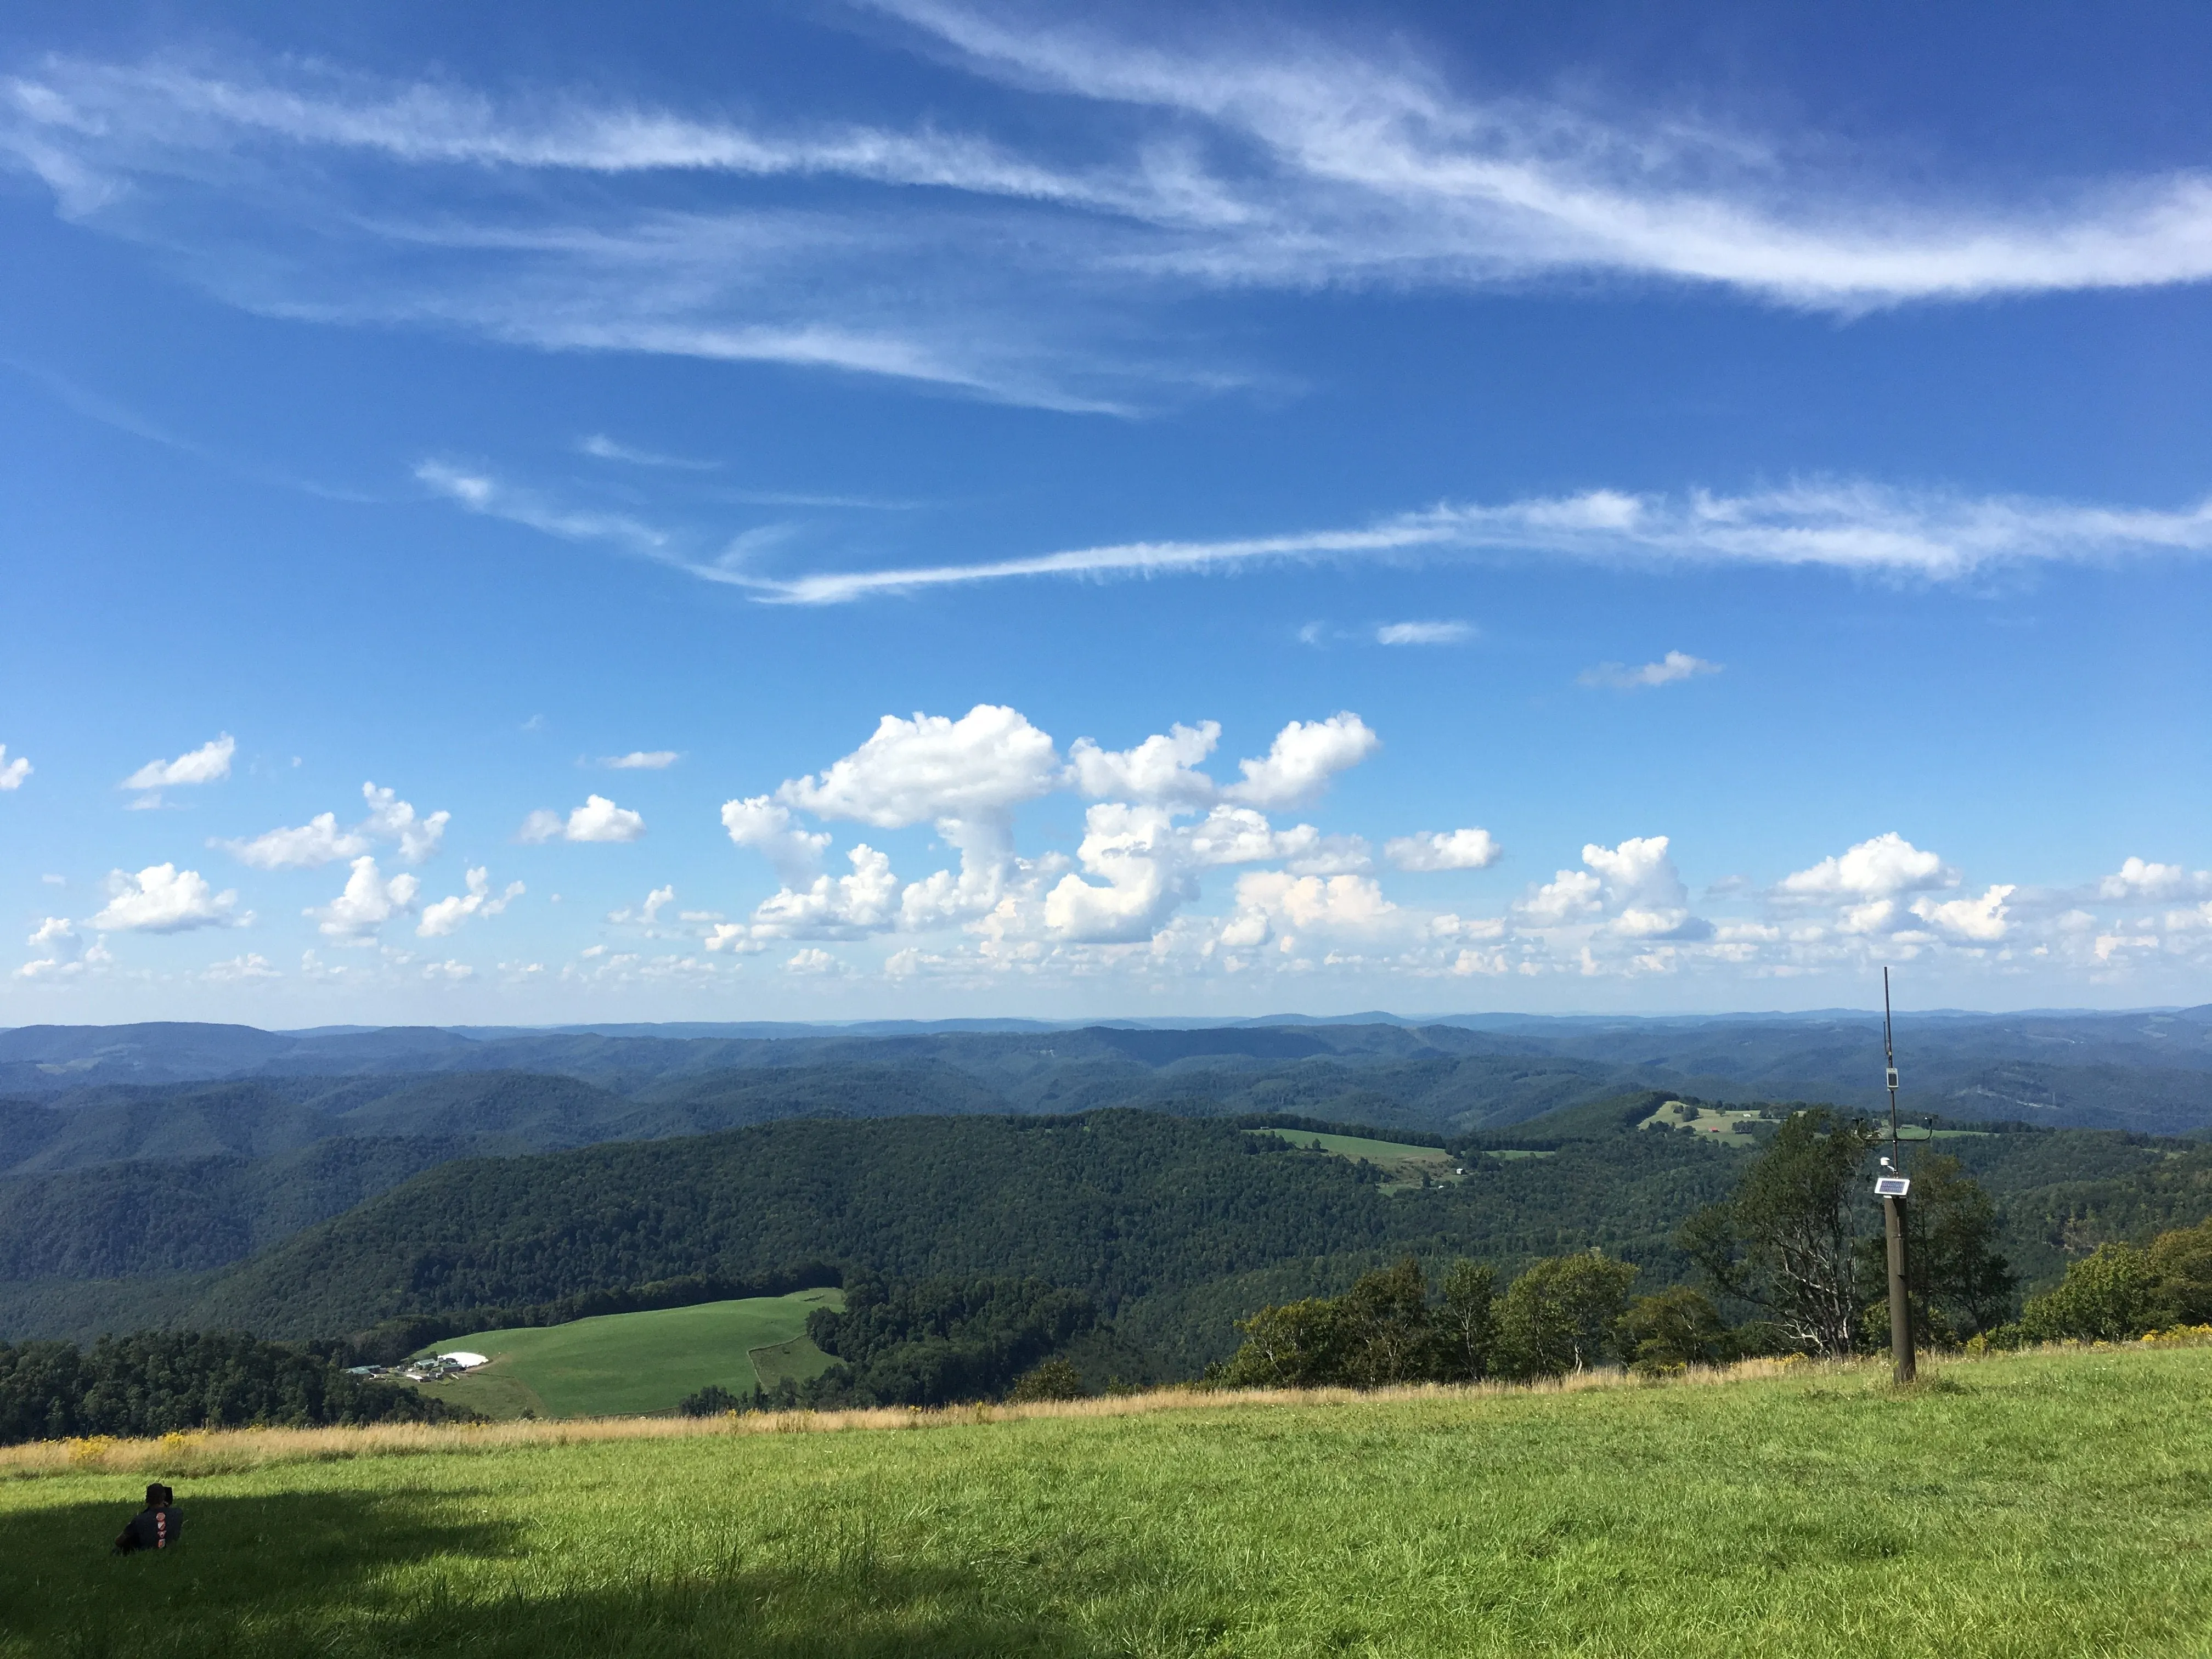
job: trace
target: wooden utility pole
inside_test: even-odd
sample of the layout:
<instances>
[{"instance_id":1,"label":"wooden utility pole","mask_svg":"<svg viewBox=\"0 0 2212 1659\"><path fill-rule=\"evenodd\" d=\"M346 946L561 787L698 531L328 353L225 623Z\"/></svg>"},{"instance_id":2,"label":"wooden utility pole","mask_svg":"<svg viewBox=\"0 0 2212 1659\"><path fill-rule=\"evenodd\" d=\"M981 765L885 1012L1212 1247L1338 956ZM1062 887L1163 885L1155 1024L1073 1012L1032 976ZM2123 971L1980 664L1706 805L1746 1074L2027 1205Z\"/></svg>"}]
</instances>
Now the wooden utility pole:
<instances>
[{"instance_id":1,"label":"wooden utility pole","mask_svg":"<svg viewBox=\"0 0 2212 1659\"><path fill-rule=\"evenodd\" d=\"M1906 1218L1911 1181L1902 1172L1897 1102L1899 1077L1894 1060L1888 970L1884 967L1886 1078L1890 1110L1890 1155L1880 1160L1887 1173L1876 1180L1875 1189L1884 1203L1892 1352L1895 1382L1906 1384L1917 1379L1917 1364L1911 1311Z\"/></svg>"}]
</instances>

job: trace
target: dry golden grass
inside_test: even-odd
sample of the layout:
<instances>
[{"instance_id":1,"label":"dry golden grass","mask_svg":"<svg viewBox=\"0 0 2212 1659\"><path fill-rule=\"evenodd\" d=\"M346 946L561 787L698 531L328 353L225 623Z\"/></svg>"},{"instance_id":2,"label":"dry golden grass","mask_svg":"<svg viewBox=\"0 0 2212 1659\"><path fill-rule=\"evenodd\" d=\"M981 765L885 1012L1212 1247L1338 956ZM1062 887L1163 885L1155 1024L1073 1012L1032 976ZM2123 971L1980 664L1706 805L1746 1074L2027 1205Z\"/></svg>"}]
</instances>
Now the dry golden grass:
<instances>
[{"instance_id":1,"label":"dry golden grass","mask_svg":"<svg viewBox=\"0 0 2212 1659\"><path fill-rule=\"evenodd\" d=\"M1699 1368L1654 1382L1616 1370L1594 1370L1534 1383L1422 1384L1363 1391L1346 1388L1215 1390L1184 1386L1066 1401L740 1413L700 1419L653 1416L434 1425L412 1424L318 1428L254 1428L179 1432L143 1439L102 1436L0 1447L0 1480L87 1473L130 1473L187 1478L232 1473L270 1464L570 1445L605 1441L679 1439L714 1436L902 1431L1045 1419L1120 1418L1160 1413L1253 1407L1321 1407L1409 1401L1565 1393L1630 1387L1698 1387L1817 1370L1839 1372L1865 1370L1871 1361L1808 1366L1802 1360L1761 1358L1711 1369Z\"/></svg>"}]
</instances>

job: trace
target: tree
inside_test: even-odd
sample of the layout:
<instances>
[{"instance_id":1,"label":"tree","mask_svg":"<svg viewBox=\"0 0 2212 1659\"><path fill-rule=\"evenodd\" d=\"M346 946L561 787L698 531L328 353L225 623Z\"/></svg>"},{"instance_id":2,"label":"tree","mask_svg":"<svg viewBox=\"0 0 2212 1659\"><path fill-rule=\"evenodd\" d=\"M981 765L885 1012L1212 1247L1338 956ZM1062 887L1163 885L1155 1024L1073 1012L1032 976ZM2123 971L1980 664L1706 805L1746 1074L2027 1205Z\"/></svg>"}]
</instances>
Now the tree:
<instances>
[{"instance_id":1,"label":"tree","mask_svg":"<svg viewBox=\"0 0 2212 1659\"><path fill-rule=\"evenodd\" d=\"M1223 1387L1292 1388L1320 1386L1341 1382L1344 1370L1339 1304L1336 1299L1315 1297L1264 1308L1236 1325L1244 1340L1228 1362L1209 1378Z\"/></svg>"},{"instance_id":2,"label":"tree","mask_svg":"<svg viewBox=\"0 0 2212 1659\"><path fill-rule=\"evenodd\" d=\"M2063 1282L2053 1290L2027 1301L2021 1322L2021 1334L2031 1340L2119 1340L2135 1337L2165 1322L2157 1273L2150 1253L2132 1244L2109 1243L2069 1266Z\"/></svg>"},{"instance_id":3,"label":"tree","mask_svg":"<svg viewBox=\"0 0 2212 1659\"><path fill-rule=\"evenodd\" d=\"M1480 1381L1490 1373L1498 1340L1498 1317L1494 1272L1489 1266L1462 1258L1453 1262L1442 1284L1442 1304L1434 1316L1436 1353L1444 1381Z\"/></svg>"},{"instance_id":4,"label":"tree","mask_svg":"<svg viewBox=\"0 0 2212 1659\"><path fill-rule=\"evenodd\" d=\"M1980 1185L1966 1176L1956 1158L1934 1154L1916 1158L1911 1166L1911 1190L1906 1210L1909 1288L1916 1338L1947 1345L1988 1330L2002 1322L2011 1311L2018 1282L2006 1259L1993 1249L1997 1225L1994 1204ZM1871 1310L1887 1307L1887 1241L1871 1237L1861 1243L1861 1300Z\"/></svg>"},{"instance_id":5,"label":"tree","mask_svg":"<svg viewBox=\"0 0 2212 1659\"><path fill-rule=\"evenodd\" d=\"M1692 1287L1677 1286L1631 1300L1620 1322L1620 1345L1632 1370L1641 1375L1653 1375L1692 1365L1714 1365L1735 1357L1738 1346L1734 1335L1709 1297Z\"/></svg>"},{"instance_id":6,"label":"tree","mask_svg":"<svg viewBox=\"0 0 2212 1659\"><path fill-rule=\"evenodd\" d=\"M1863 1121L1844 1120L1829 1108L1812 1108L1790 1115L1747 1167L1732 1198L1698 1212L1682 1230L1680 1241L1719 1291L1753 1304L1767 1312L1786 1341L1820 1354L1837 1357L1851 1351L1858 1327L1860 1302L1855 1279L1858 1182L1868 1151L1878 1137Z\"/></svg>"},{"instance_id":7,"label":"tree","mask_svg":"<svg viewBox=\"0 0 2212 1659\"><path fill-rule=\"evenodd\" d=\"M1626 1306L1627 1288L1638 1270L1632 1264L1612 1261L1595 1251L1538 1261L1514 1281L1506 1292L1498 1322L1502 1368L1524 1378L1576 1372L1604 1362L1614 1351L1615 1330Z\"/></svg>"},{"instance_id":8,"label":"tree","mask_svg":"<svg viewBox=\"0 0 2212 1659\"><path fill-rule=\"evenodd\" d=\"M741 1410L746 1403L732 1392L719 1385L710 1384L682 1399L676 1408L680 1416L701 1418L716 1416Z\"/></svg>"},{"instance_id":9,"label":"tree","mask_svg":"<svg viewBox=\"0 0 2212 1659\"><path fill-rule=\"evenodd\" d=\"M2163 1324L2196 1325L2212 1322L2212 1219L2191 1227L2168 1231L2155 1237L2148 1249L2149 1264L2157 1279L2160 1309Z\"/></svg>"},{"instance_id":10,"label":"tree","mask_svg":"<svg viewBox=\"0 0 2212 1659\"><path fill-rule=\"evenodd\" d=\"M1427 1304L1427 1287L1419 1261L1408 1255L1392 1267L1364 1274L1338 1303L1338 1339L1343 1373L1340 1380L1356 1387L1378 1387L1429 1379L1432 1372L1435 1331Z\"/></svg>"}]
</instances>

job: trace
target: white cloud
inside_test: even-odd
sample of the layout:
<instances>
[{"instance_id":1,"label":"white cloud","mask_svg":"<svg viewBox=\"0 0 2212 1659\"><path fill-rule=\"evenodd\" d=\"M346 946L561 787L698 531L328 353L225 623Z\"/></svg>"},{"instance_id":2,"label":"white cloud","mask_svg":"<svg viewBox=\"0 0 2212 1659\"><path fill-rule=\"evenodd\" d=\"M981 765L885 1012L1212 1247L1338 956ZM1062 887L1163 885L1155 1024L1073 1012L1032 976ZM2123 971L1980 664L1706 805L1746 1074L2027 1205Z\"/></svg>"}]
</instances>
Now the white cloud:
<instances>
[{"instance_id":1,"label":"white cloud","mask_svg":"<svg viewBox=\"0 0 2212 1659\"><path fill-rule=\"evenodd\" d=\"M165 863L146 867L134 875L117 869L108 876L109 902L90 920L91 926L103 932L126 931L172 933L212 926L244 925L252 916L235 915L236 891L216 892L198 872Z\"/></svg>"},{"instance_id":2,"label":"white cloud","mask_svg":"<svg viewBox=\"0 0 2212 1659\"><path fill-rule=\"evenodd\" d=\"M1658 660L1632 668L1616 662L1606 662L1584 672L1577 678L1583 685L1626 690L1650 689L1676 683L1692 678L1721 672L1722 665L1672 649Z\"/></svg>"},{"instance_id":3,"label":"white cloud","mask_svg":"<svg viewBox=\"0 0 2212 1659\"><path fill-rule=\"evenodd\" d=\"M365 945L372 942L375 932L386 921L412 910L421 886L417 877L404 872L385 879L374 856L362 856L354 860L343 891L327 906L307 909L302 914L318 922L320 933L340 943Z\"/></svg>"},{"instance_id":4,"label":"white cloud","mask_svg":"<svg viewBox=\"0 0 2212 1659\"><path fill-rule=\"evenodd\" d=\"M704 471L719 470L720 463L675 457L628 446L599 433L581 438L575 446L580 453L596 459L654 468Z\"/></svg>"},{"instance_id":5,"label":"white cloud","mask_svg":"<svg viewBox=\"0 0 2212 1659\"><path fill-rule=\"evenodd\" d=\"M218 983L248 983L282 977L281 973L272 968L266 958L257 953L246 953L228 960L212 963L204 969L201 977L207 981Z\"/></svg>"},{"instance_id":6,"label":"white cloud","mask_svg":"<svg viewBox=\"0 0 2212 1659\"><path fill-rule=\"evenodd\" d=\"M1266 757L1238 762L1245 781L1222 792L1226 799L1267 809L1295 805L1322 792L1334 775L1361 762L1380 744L1380 738L1354 714L1344 712L1315 722L1290 721L1277 735Z\"/></svg>"},{"instance_id":7,"label":"white cloud","mask_svg":"<svg viewBox=\"0 0 2212 1659\"><path fill-rule=\"evenodd\" d=\"M1160 541L1095 546L974 564L819 573L785 579L698 570L709 579L739 581L764 599L796 604L845 603L877 593L1036 576L1096 578L1225 571L1255 563L1534 553L1594 562L1664 569L1732 565L1818 568L1857 574L1953 581L1990 567L2036 562L2107 563L2124 557L2201 556L2212 550L2212 498L2174 511L2021 497L1901 491L1864 481L1817 481L1735 497L1699 489L1668 496L1595 489L1574 496L1528 498L1495 505L1443 505L1358 527L1202 542Z\"/></svg>"},{"instance_id":8,"label":"white cloud","mask_svg":"<svg viewBox=\"0 0 2212 1659\"><path fill-rule=\"evenodd\" d=\"M1841 856L1832 856L1810 867L1784 877L1778 891L1789 897L1887 901L1900 894L1955 885L1957 877L1936 854L1917 848L1893 830L1855 845Z\"/></svg>"},{"instance_id":9,"label":"white cloud","mask_svg":"<svg viewBox=\"0 0 2212 1659\"><path fill-rule=\"evenodd\" d=\"M2097 886L2098 896L2114 902L2144 900L2156 902L2212 894L2212 872L2190 872L2185 866L2150 862L2132 856L2125 860L2120 870L2100 879Z\"/></svg>"},{"instance_id":10,"label":"white cloud","mask_svg":"<svg viewBox=\"0 0 2212 1659\"><path fill-rule=\"evenodd\" d=\"M544 349L645 351L905 376L1054 407L1122 407L1127 386L1229 380L1217 366L1109 357L1100 343L1150 334L1130 312L1209 291L1375 286L1454 291L1551 281L1587 292L1595 278L1705 286L1757 301L1846 313L1905 301L2200 282L2212 272L2212 188L2194 171L1975 187L1942 155L1900 177L1875 170L1869 146L1825 135L1738 133L1705 115L1554 98L1487 96L1449 80L1442 52L1358 37L1350 20L1321 40L1282 28L1104 31L1088 15L984 15L913 0L895 9L940 40L930 55L1002 83L988 99L956 99L978 127L741 125L718 114L562 92L500 96L441 79L388 81L300 61L204 67L49 58L20 72L0 112L0 150L48 185L65 216L168 251L234 303L283 315L461 328ZM1073 162L1038 135L1064 131L1070 108L1095 143ZM659 465L675 459L596 438L586 453ZM778 180L774 202L729 198L724 180Z\"/></svg>"},{"instance_id":11,"label":"white cloud","mask_svg":"<svg viewBox=\"0 0 2212 1659\"><path fill-rule=\"evenodd\" d=\"M1615 940L1701 940L1712 935L1711 925L1689 914L1686 890L1672 860L1668 836L1627 838L1612 848L1591 842L1582 848L1583 870L1562 869L1515 908L1517 917L1535 930L1591 929ZM1585 938L1581 949L1594 948Z\"/></svg>"},{"instance_id":12,"label":"white cloud","mask_svg":"<svg viewBox=\"0 0 2212 1659\"><path fill-rule=\"evenodd\" d=\"M376 787L371 781L362 787L368 814L357 826L341 830L332 812L319 813L303 826L277 828L250 840L211 840L209 845L223 847L248 866L270 870L312 868L362 855L377 842L394 842L404 861L420 864L437 852L451 814L444 810L420 818L410 803L398 799L393 788Z\"/></svg>"},{"instance_id":13,"label":"white cloud","mask_svg":"<svg viewBox=\"0 0 2212 1659\"><path fill-rule=\"evenodd\" d=\"M91 968L103 965L112 960L102 945L95 943L88 947L72 923L65 918L47 917L27 936L27 944L39 955L16 969L15 976L27 981L67 981L77 978Z\"/></svg>"},{"instance_id":14,"label":"white cloud","mask_svg":"<svg viewBox=\"0 0 2212 1659\"><path fill-rule=\"evenodd\" d=\"M1328 934L1370 934L1400 919L1397 907L1386 899L1373 879L1360 875L1293 876L1285 872L1255 871L1239 876L1236 888L1236 911L1221 932L1221 943L1234 947L1255 947L1274 939L1278 944L1295 943L1297 934L1310 931Z\"/></svg>"},{"instance_id":15,"label":"white cloud","mask_svg":"<svg viewBox=\"0 0 2212 1659\"><path fill-rule=\"evenodd\" d=\"M368 852L369 841L356 830L339 831L334 813L325 812L313 817L306 826L275 829L251 840L234 840L210 843L227 847L241 863L260 869L312 868Z\"/></svg>"},{"instance_id":16,"label":"white cloud","mask_svg":"<svg viewBox=\"0 0 2212 1659\"><path fill-rule=\"evenodd\" d=\"M818 948L808 947L795 952L786 963L785 970L792 975L813 976L842 976L848 970L842 960Z\"/></svg>"},{"instance_id":17,"label":"white cloud","mask_svg":"<svg viewBox=\"0 0 2212 1659\"><path fill-rule=\"evenodd\" d=\"M1167 734L1154 734L1130 750L1106 751L1090 738L1078 738L1069 750L1069 768L1077 792L1089 798L1198 806L1212 799L1218 788L1212 778L1194 769L1214 750L1221 731L1218 722L1205 720L1194 727L1176 723Z\"/></svg>"},{"instance_id":18,"label":"white cloud","mask_svg":"<svg viewBox=\"0 0 2212 1659\"><path fill-rule=\"evenodd\" d=\"M168 787L202 785L228 778L236 741L226 732L198 749L169 761L152 760L123 781L122 787L149 791Z\"/></svg>"},{"instance_id":19,"label":"white cloud","mask_svg":"<svg viewBox=\"0 0 2212 1659\"><path fill-rule=\"evenodd\" d=\"M980 704L959 720L918 714L909 721L887 714L865 744L819 774L788 781L777 793L783 801L825 818L855 820L884 829L929 821L972 822L1001 817L1015 805L1048 793L1059 782L1060 763L1052 739L1012 708Z\"/></svg>"},{"instance_id":20,"label":"white cloud","mask_svg":"<svg viewBox=\"0 0 2212 1659\"><path fill-rule=\"evenodd\" d=\"M1994 943L2006 938L2009 928L2006 902L2017 888L2011 884L1993 884L1978 898L1968 896L1940 902L1926 896L1917 900L1911 906L1912 914L1958 939L1975 944Z\"/></svg>"},{"instance_id":21,"label":"white cloud","mask_svg":"<svg viewBox=\"0 0 2212 1659\"><path fill-rule=\"evenodd\" d=\"M477 867L465 871L466 892L441 899L426 907L416 931L419 938L449 936L472 915L488 917L498 915L526 890L522 881L512 881L499 896L492 896L486 867Z\"/></svg>"},{"instance_id":22,"label":"white cloud","mask_svg":"<svg viewBox=\"0 0 2212 1659\"><path fill-rule=\"evenodd\" d=\"M395 790L365 782L362 790L369 811L362 828L369 834L397 842L402 859L410 863L422 863L437 851L451 815L443 809L419 820L410 803L398 799Z\"/></svg>"},{"instance_id":23,"label":"white cloud","mask_svg":"<svg viewBox=\"0 0 2212 1659\"><path fill-rule=\"evenodd\" d=\"M1444 832L1427 832L1390 840L1384 844L1384 858L1395 867L1407 872L1485 869L1502 857L1504 850L1486 829L1470 828Z\"/></svg>"},{"instance_id":24,"label":"white cloud","mask_svg":"<svg viewBox=\"0 0 2212 1659\"><path fill-rule=\"evenodd\" d=\"M527 816L518 836L524 842L543 842L557 839L575 842L632 842L642 838L647 830L641 813L620 807L607 798L594 793L588 796L586 804L573 810L564 820L558 812L544 808Z\"/></svg>"},{"instance_id":25,"label":"white cloud","mask_svg":"<svg viewBox=\"0 0 2212 1659\"><path fill-rule=\"evenodd\" d=\"M8 759L6 744L0 743L0 792L11 792L19 788L33 769L27 757L19 755L11 760Z\"/></svg>"},{"instance_id":26,"label":"white cloud","mask_svg":"<svg viewBox=\"0 0 2212 1659\"><path fill-rule=\"evenodd\" d=\"M794 888L807 884L819 869L822 855L833 838L826 832L808 832L799 830L788 808L767 795L725 801L720 810L721 821L733 844L758 850L768 858L783 885Z\"/></svg>"},{"instance_id":27,"label":"white cloud","mask_svg":"<svg viewBox=\"0 0 2212 1659\"><path fill-rule=\"evenodd\" d=\"M473 977L476 969L454 959L425 964L422 971L422 978L434 982L454 983Z\"/></svg>"},{"instance_id":28,"label":"white cloud","mask_svg":"<svg viewBox=\"0 0 2212 1659\"><path fill-rule=\"evenodd\" d=\"M803 890L787 886L757 907L751 931L752 938L823 939L857 938L890 927L896 912L899 883L891 872L888 856L860 842L848 852L853 874L841 878L821 875Z\"/></svg>"},{"instance_id":29,"label":"white cloud","mask_svg":"<svg viewBox=\"0 0 2212 1659\"><path fill-rule=\"evenodd\" d=\"M617 757L601 757L599 765L614 769L644 769L659 770L669 769L681 758L681 751L665 750L645 751L641 750Z\"/></svg>"},{"instance_id":30,"label":"white cloud","mask_svg":"<svg viewBox=\"0 0 2212 1659\"><path fill-rule=\"evenodd\" d=\"M1047 927L1058 936L1078 942L1123 942L1148 939L1184 897L1195 896L1195 885L1182 879L1177 866L1171 813L1161 806L1102 802L1089 808L1079 857L1086 872L1104 878L1106 885L1093 884L1070 872L1046 896L1043 914Z\"/></svg>"},{"instance_id":31,"label":"white cloud","mask_svg":"<svg viewBox=\"0 0 2212 1659\"><path fill-rule=\"evenodd\" d=\"M1458 621L1409 621L1378 626L1375 633L1376 642L1384 646L1450 644L1462 642L1473 636L1474 630L1470 624Z\"/></svg>"}]
</instances>

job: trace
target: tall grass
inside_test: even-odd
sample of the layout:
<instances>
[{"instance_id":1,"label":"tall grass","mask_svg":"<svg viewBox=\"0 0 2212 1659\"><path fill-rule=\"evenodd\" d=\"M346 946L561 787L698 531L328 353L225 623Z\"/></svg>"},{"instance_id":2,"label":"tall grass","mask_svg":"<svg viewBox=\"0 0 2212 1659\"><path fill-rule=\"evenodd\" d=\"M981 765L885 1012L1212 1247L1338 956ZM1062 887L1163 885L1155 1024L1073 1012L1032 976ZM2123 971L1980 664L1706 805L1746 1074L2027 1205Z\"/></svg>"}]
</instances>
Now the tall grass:
<instances>
[{"instance_id":1,"label":"tall grass","mask_svg":"<svg viewBox=\"0 0 2212 1659\"><path fill-rule=\"evenodd\" d=\"M1875 1366L1767 1366L1656 1387L1592 1376L1559 1389L1268 1395L1160 1395L980 1411L234 1434L180 1442L18 1449L0 1486L0 1655L622 1656L794 1655L2159 1655L2212 1652L2212 1357L2202 1348L2132 1347L1948 1364L1905 1391ZM102 1553L145 1472L170 1476L188 1514L185 1547L172 1559L111 1560Z\"/></svg>"}]
</instances>

